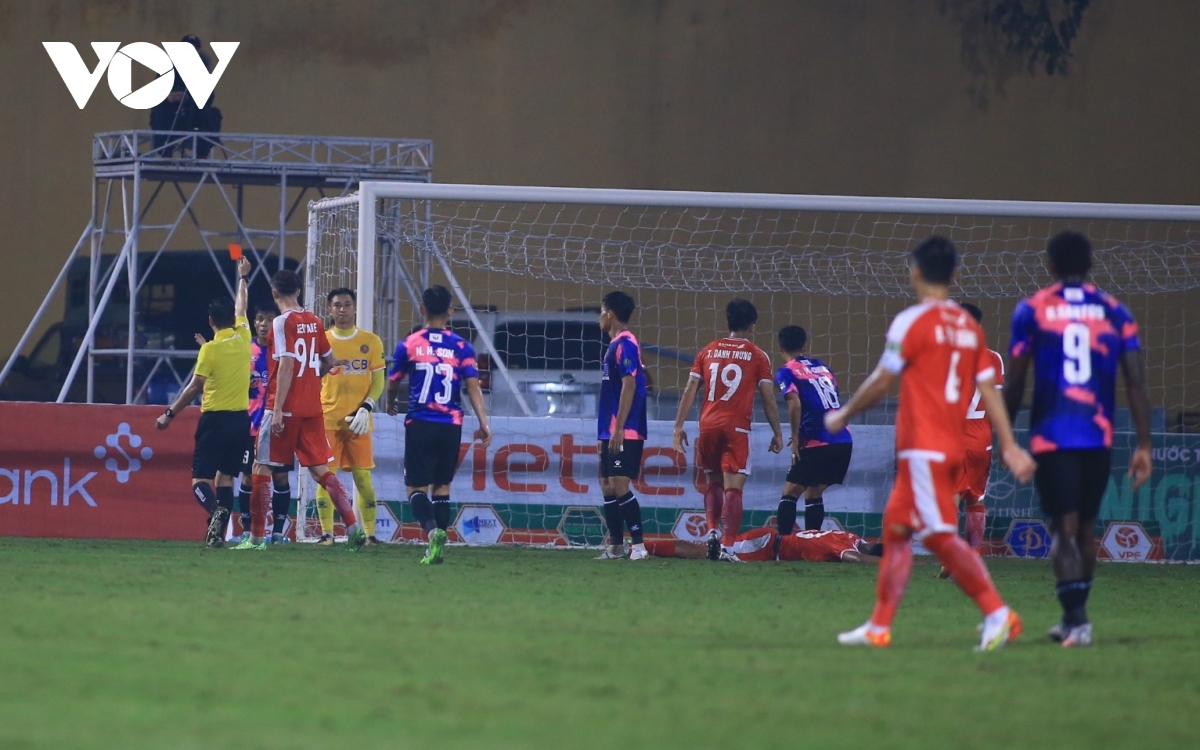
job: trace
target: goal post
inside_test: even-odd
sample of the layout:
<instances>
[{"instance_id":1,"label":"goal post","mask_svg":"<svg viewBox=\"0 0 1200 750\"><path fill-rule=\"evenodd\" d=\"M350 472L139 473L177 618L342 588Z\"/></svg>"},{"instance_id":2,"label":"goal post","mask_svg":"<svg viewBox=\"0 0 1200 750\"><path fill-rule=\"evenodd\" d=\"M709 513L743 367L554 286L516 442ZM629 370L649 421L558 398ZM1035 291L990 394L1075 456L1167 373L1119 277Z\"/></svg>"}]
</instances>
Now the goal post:
<instances>
[{"instance_id":1,"label":"goal post","mask_svg":"<svg viewBox=\"0 0 1200 750\"><path fill-rule=\"evenodd\" d=\"M691 457L670 450L670 425L694 353L723 332L723 305L738 295L752 300L760 311L754 340L781 366L774 335L782 325L799 324L809 332L808 352L830 363L844 397L868 375L880 356L888 321L912 301L907 274L908 252L934 232L951 237L963 255L953 296L981 306L990 346L1004 353L1013 305L1050 281L1043 264L1046 240L1064 227L1082 231L1093 240L1096 283L1128 304L1138 319L1148 357L1148 388L1154 410L1156 470L1147 488L1131 493L1123 474L1132 428L1123 403L1118 410L1115 466L1102 521L1139 525L1153 550L1113 548L1109 556L1200 558L1200 426L1200 364L1190 352L1200 335L1189 310L1200 291L1200 207L1178 206L926 199L364 182L356 195L311 203L305 291L316 311L325 315L324 293L338 285L358 289L360 326L380 334L389 353L420 321L420 291L431 283L445 284L456 299L452 327L473 342L480 356L496 440L488 450L469 444L471 417L465 430L461 466L452 490L456 540L481 543L598 544L603 527L596 476L595 405L603 345L595 319L599 301L606 291L625 289L638 302L632 323L653 381L645 467L636 486L650 533L695 540L704 518ZM855 453L847 483L826 491L826 507L838 526L875 537L891 481L894 399L853 423ZM994 553L1045 554L1035 496L996 468L988 501L988 550ZM395 537L415 536L403 498L403 421L381 416L375 437L377 491L398 524ZM767 429L753 431L753 472L745 494L747 525L760 525L774 516L788 459L766 453Z\"/></svg>"}]
</instances>

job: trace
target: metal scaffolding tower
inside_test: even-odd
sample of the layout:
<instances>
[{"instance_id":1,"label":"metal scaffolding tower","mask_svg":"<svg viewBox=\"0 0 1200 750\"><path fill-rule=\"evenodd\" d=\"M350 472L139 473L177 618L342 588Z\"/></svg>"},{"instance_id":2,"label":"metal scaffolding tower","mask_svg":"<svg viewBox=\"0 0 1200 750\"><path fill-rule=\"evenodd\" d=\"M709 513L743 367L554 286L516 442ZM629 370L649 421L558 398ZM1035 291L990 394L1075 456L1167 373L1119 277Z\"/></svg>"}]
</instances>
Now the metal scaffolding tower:
<instances>
[{"instance_id":1,"label":"metal scaffolding tower","mask_svg":"<svg viewBox=\"0 0 1200 750\"><path fill-rule=\"evenodd\" d=\"M69 270L83 251L91 261L87 287L88 325L56 401L64 402L82 366L87 372L86 402L94 402L96 358L125 360L125 403L139 403L153 376L165 367L180 384L191 366L178 370L174 361L195 359L195 350L176 350L172 344L139 336L139 314L150 301L146 282L163 253L180 247L180 227L192 230L219 269L229 244L241 244L257 275L268 275L285 264L289 238L306 237L307 210L296 211L309 200L346 194L364 180L432 181L432 142L427 140L154 131L138 130L96 134L93 143L93 186L92 217L0 375L1 385L69 275ZM97 330L116 288L125 283L129 299L126 335L97 346ZM293 243L292 254L298 260L304 257L304 242ZM221 274L230 295L234 292L231 279Z\"/></svg>"}]
</instances>

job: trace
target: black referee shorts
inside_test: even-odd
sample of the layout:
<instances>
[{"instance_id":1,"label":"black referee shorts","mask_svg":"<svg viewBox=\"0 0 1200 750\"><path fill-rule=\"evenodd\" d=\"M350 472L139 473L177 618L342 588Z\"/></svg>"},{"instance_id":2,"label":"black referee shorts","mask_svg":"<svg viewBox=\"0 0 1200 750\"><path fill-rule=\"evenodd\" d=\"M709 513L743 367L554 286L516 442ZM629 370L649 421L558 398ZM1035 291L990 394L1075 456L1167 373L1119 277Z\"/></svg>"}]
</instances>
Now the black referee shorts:
<instances>
[{"instance_id":1,"label":"black referee shorts","mask_svg":"<svg viewBox=\"0 0 1200 750\"><path fill-rule=\"evenodd\" d=\"M414 419L405 426L405 449L404 466L406 487L420 487L450 485L457 470L462 432L462 426Z\"/></svg>"},{"instance_id":2,"label":"black referee shorts","mask_svg":"<svg viewBox=\"0 0 1200 750\"><path fill-rule=\"evenodd\" d=\"M248 412L241 411L211 411L202 413L196 427L192 475L194 479L213 479L218 472L229 477L236 476L240 469L250 434L250 424Z\"/></svg>"},{"instance_id":3,"label":"black referee shorts","mask_svg":"<svg viewBox=\"0 0 1200 750\"><path fill-rule=\"evenodd\" d=\"M1078 513L1081 525L1094 521L1097 517L1109 480L1111 465L1111 451L1107 449L1063 450L1035 454L1037 464L1034 480L1043 513L1052 520L1073 512Z\"/></svg>"}]
</instances>

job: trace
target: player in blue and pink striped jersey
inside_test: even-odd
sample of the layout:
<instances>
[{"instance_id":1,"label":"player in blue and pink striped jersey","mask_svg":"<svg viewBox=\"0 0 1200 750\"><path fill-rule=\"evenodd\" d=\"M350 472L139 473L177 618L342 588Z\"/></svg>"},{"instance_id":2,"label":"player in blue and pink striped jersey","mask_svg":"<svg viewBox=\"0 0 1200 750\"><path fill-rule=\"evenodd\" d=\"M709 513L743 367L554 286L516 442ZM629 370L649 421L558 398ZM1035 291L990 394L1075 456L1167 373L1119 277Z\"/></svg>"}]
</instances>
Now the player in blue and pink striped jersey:
<instances>
[{"instance_id":1,"label":"player in blue and pink striped jersey","mask_svg":"<svg viewBox=\"0 0 1200 750\"><path fill-rule=\"evenodd\" d=\"M447 322L454 312L449 291L440 285L424 290L422 297L425 325L397 345L389 375L389 414L399 414L398 390L401 380L408 374L410 387L405 427L405 484L414 515L428 536L429 546L422 564L441 564L450 516L450 486L458 466L463 417L461 394L465 390L480 424L473 437L487 446L492 438L480 387L475 353L472 345L448 329Z\"/></svg>"},{"instance_id":2,"label":"player in blue and pink striped jersey","mask_svg":"<svg viewBox=\"0 0 1200 750\"><path fill-rule=\"evenodd\" d=\"M624 557L624 528L628 527L633 545L628 557L632 560L648 559L649 554L644 546L640 505L629 484L639 476L647 428L646 374L637 340L628 327L636 303L627 293L616 291L606 295L602 302L598 326L611 337L603 359L601 388L598 407L598 446L605 517L609 532L610 545L598 559L619 559Z\"/></svg>"},{"instance_id":3,"label":"player in blue and pink striped jersey","mask_svg":"<svg viewBox=\"0 0 1200 750\"><path fill-rule=\"evenodd\" d=\"M852 438L848 427L832 434L824 427L824 416L828 411L840 408L836 377L827 365L819 359L806 356L807 332L801 326L786 326L778 332L779 349L787 359L786 365L777 371L775 379L786 400L791 431L790 445L793 461L777 511L777 523L780 537L788 536L793 533L797 515L797 501L802 494L805 498L804 530L820 530L824 519L823 491L829 485L843 483L852 455Z\"/></svg>"},{"instance_id":4,"label":"player in blue and pink striped jersey","mask_svg":"<svg viewBox=\"0 0 1200 750\"><path fill-rule=\"evenodd\" d=\"M1048 242L1048 267L1057 282L1021 302L1013 313L1008 386L1004 394L1008 412L1014 418L1020 407L1029 363L1034 362L1034 386L1029 443L1038 465L1034 478L1043 510L1050 520L1052 540L1051 552L1064 619L1050 630L1050 637L1068 647L1091 645L1092 631L1085 609L1095 569L1094 523L1109 481L1112 448L1115 386L1118 368L1123 371L1131 413L1139 440L1128 471L1134 490L1147 480L1151 471L1149 404L1144 385L1144 363L1136 322L1127 307L1085 280L1092 264L1090 242L1081 234L1065 230Z\"/></svg>"}]
</instances>

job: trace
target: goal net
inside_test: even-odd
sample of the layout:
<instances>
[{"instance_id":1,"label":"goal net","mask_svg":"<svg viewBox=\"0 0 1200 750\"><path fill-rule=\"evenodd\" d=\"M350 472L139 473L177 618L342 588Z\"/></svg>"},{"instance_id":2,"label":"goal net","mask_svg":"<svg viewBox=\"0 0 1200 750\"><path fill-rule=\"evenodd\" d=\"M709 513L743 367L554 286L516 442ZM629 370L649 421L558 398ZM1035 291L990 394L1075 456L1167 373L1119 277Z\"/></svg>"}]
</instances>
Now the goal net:
<instances>
[{"instance_id":1,"label":"goal net","mask_svg":"<svg viewBox=\"0 0 1200 750\"><path fill-rule=\"evenodd\" d=\"M760 311L754 341L782 365L774 335L783 325L802 325L809 333L808 353L829 363L844 399L879 361L889 320L913 301L908 281L907 256L914 244L934 233L950 236L963 255L954 296L982 307L990 347L1005 352L1015 302L1050 282L1043 258L1046 239L1066 227L1087 233L1095 248L1093 280L1134 310L1146 350L1156 458L1153 480L1135 494L1124 477L1133 431L1120 387L1114 468L1100 523L1107 556L1125 559L1200 558L1196 505L1200 498L1200 362L1193 354L1200 328L1188 309L1200 290L1200 210L1188 207L697 193L382 183L363 183L359 194L311 203L307 268L308 298L323 315L325 291L340 285L358 289L360 325L381 335L388 351L420 322L419 291L431 284L445 284L456 298L452 328L475 344L496 439L487 450L468 443L473 421L469 415L452 500L456 516L451 537L467 543L598 545L604 541L596 450L596 404L604 343L596 321L600 299L608 290L627 290L638 304L632 321L653 385L649 401L650 427L642 476L635 484L649 533L696 541L704 535L703 503L692 457L671 451L671 425L694 353L724 333L724 305L734 297L749 298ZM847 482L824 493L830 524L873 538L892 482L895 400L889 399L851 424L856 446ZM1020 487L997 465L989 489L986 551L996 554L1045 555L1048 543L1032 488ZM390 540L418 537L403 495L403 418L377 420L375 482ZM768 454L769 431L764 424L752 433L752 473L745 492L744 529L772 522L788 467L786 455ZM301 497L302 520L312 504ZM687 422L694 438L696 413Z\"/></svg>"}]
</instances>

